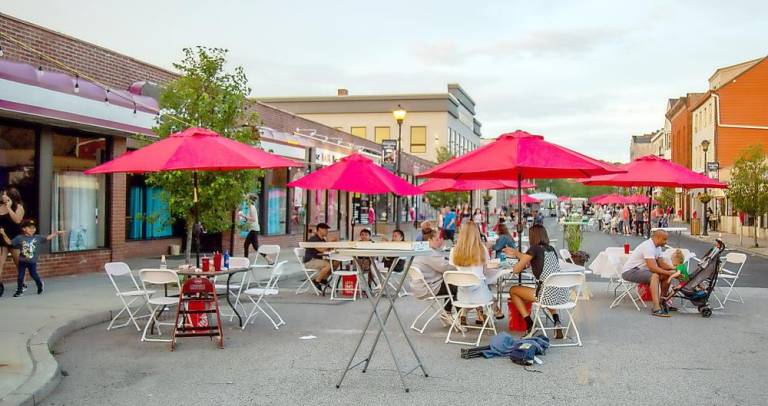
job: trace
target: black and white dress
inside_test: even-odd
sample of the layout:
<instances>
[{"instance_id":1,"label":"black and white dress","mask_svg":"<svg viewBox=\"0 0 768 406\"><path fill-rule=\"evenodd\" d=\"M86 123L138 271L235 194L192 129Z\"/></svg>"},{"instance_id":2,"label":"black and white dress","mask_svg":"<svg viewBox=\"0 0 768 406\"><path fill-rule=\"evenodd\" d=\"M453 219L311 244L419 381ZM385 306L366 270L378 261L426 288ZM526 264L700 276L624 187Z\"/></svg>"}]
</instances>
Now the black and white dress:
<instances>
[{"instance_id":1,"label":"black and white dress","mask_svg":"<svg viewBox=\"0 0 768 406\"><path fill-rule=\"evenodd\" d=\"M550 274L556 273L561 271L558 257L556 250L549 245L541 244L539 245L530 247L526 254L532 257L530 264L536 281L536 296L538 301L545 305L554 305L566 303L570 301L570 288L551 288L544 292L544 297L539 297L543 283Z\"/></svg>"}]
</instances>

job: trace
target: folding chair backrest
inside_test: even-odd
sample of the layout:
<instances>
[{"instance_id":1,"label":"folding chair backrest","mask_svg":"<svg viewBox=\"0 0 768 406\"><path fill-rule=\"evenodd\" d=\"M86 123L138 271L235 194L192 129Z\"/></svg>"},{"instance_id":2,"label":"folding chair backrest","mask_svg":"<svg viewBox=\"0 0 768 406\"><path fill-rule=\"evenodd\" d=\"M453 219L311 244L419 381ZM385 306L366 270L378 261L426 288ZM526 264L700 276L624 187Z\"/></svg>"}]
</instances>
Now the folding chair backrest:
<instances>
[{"instance_id":1,"label":"folding chair backrest","mask_svg":"<svg viewBox=\"0 0 768 406\"><path fill-rule=\"evenodd\" d=\"M573 260L570 251L567 249L564 248L559 250L560 255L564 261L573 263Z\"/></svg>"},{"instance_id":2,"label":"folding chair backrest","mask_svg":"<svg viewBox=\"0 0 768 406\"><path fill-rule=\"evenodd\" d=\"M121 292L120 288L115 278L127 275L131 278L132 284L131 289L138 290L140 289L136 280L131 272L130 267L126 263L122 262L111 262L104 265L106 274L107 274L116 291L119 293Z\"/></svg>"},{"instance_id":3,"label":"folding chair backrest","mask_svg":"<svg viewBox=\"0 0 768 406\"><path fill-rule=\"evenodd\" d=\"M231 257L229 260L229 267L232 268L249 268L251 264L249 259L245 257Z\"/></svg>"},{"instance_id":4,"label":"folding chair backrest","mask_svg":"<svg viewBox=\"0 0 768 406\"><path fill-rule=\"evenodd\" d=\"M283 272L283 266L289 261L281 261L275 265L275 266L272 270L269 281L267 282L266 289L271 289L276 288L279 280Z\"/></svg>"},{"instance_id":5,"label":"folding chair backrest","mask_svg":"<svg viewBox=\"0 0 768 406\"><path fill-rule=\"evenodd\" d=\"M128 274L132 274L130 268L126 263L122 262L109 262L104 265L105 271L110 277L121 276Z\"/></svg>"},{"instance_id":6,"label":"folding chair backrest","mask_svg":"<svg viewBox=\"0 0 768 406\"><path fill-rule=\"evenodd\" d=\"M303 258L305 253L305 249L303 248L298 247L293 249L294 254L298 260L299 263L303 269L306 269L304 265L304 261Z\"/></svg>"},{"instance_id":7,"label":"folding chair backrest","mask_svg":"<svg viewBox=\"0 0 768 406\"><path fill-rule=\"evenodd\" d=\"M543 282L539 295L539 300L542 305L547 306L562 305L568 303L575 303L578 299L579 294L573 296L570 294L550 294L550 292L568 289L568 292L575 288L577 293L580 293L581 286L583 285L585 278L584 274L580 272L559 272L550 274Z\"/></svg>"},{"instance_id":8,"label":"folding chair backrest","mask_svg":"<svg viewBox=\"0 0 768 406\"><path fill-rule=\"evenodd\" d=\"M479 277L475 274L471 272L461 271L448 271L443 274L444 283L447 285L451 285L459 287L467 287L480 285L480 281Z\"/></svg>"},{"instance_id":9,"label":"folding chair backrest","mask_svg":"<svg viewBox=\"0 0 768 406\"><path fill-rule=\"evenodd\" d=\"M412 266L411 266L409 270L408 277L413 281L425 280L422 272L418 267Z\"/></svg>"},{"instance_id":10,"label":"folding chair backrest","mask_svg":"<svg viewBox=\"0 0 768 406\"><path fill-rule=\"evenodd\" d=\"M265 245L261 245L258 250L258 253L264 255L278 255L281 251L281 247L278 245L271 245L267 244Z\"/></svg>"},{"instance_id":11,"label":"folding chair backrest","mask_svg":"<svg viewBox=\"0 0 768 406\"><path fill-rule=\"evenodd\" d=\"M146 284L159 285L174 285L180 289L180 285L178 275L173 270L167 269L143 269L139 271L139 276L146 289Z\"/></svg>"},{"instance_id":12,"label":"folding chair backrest","mask_svg":"<svg viewBox=\"0 0 768 406\"><path fill-rule=\"evenodd\" d=\"M741 264L745 263L747 259L747 255L743 253L731 252L727 254L726 253L725 259L727 263L740 264Z\"/></svg>"}]
</instances>

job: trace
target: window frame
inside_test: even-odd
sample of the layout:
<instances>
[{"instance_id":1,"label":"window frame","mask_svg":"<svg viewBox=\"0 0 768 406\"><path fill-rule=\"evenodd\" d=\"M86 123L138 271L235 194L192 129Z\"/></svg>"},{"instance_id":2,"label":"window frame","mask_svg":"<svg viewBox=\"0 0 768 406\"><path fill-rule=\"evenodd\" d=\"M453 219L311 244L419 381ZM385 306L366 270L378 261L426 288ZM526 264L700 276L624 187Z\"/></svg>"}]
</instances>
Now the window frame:
<instances>
[{"instance_id":1,"label":"window frame","mask_svg":"<svg viewBox=\"0 0 768 406\"><path fill-rule=\"evenodd\" d=\"M427 153L427 126L410 126L409 149L410 153ZM414 129L423 129L423 143L414 143ZM416 151L414 147L420 147ZM419 150L422 148L424 150Z\"/></svg>"},{"instance_id":2,"label":"window frame","mask_svg":"<svg viewBox=\"0 0 768 406\"><path fill-rule=\"evenodd\" d=\"M351 126L350 129L350 134L356 137L360 138L367 139L367 127L365 126ZM360 135L355 134L355 129L362 129L362 136Z\"/></svg>"},{"instance_id":3,"label":"window frame","mask_svg":"<svg viewBox=\"0 0 768 406\"><path fill-rule=\"evenodd\" d=\"M388 140L392 139L392 128L388 126L375 126L374 129L374 141L379 144L381 144L383 140ZM379 130L381 129L386 129L387 131L387 137L382 139L379 139L378 129Z\"/></svg>"}]
</instances>

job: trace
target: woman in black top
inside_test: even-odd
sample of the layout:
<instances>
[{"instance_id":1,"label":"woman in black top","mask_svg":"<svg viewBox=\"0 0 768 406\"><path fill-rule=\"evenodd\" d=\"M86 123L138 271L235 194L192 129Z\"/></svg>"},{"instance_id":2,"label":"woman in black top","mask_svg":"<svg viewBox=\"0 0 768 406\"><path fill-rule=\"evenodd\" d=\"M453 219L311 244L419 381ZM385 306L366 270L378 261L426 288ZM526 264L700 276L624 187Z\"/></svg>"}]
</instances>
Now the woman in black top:
<instances>
[{"instance_id":1,"label":"woman in black top","mask_svg":"<svg viewBox=\"0 0 768 406\"><path fill-rule=\"evenodd\" d=\"M547 232L544 226L537 224L529 228L529 237L530 247L527 252L523 254L519 250L512 248L504 248L505 254L516 257L518 262L513 269L513 273L518 274L530 266L537 283L536 288L521 285L513 286L510 290L510 300L525 320L527 328L526 335L531 332L533 322L525 304L537 301L540 285L552 272L559 272L559 263L556 250L549 243ZM555 338L563 339L559 316L555 311L551 311L555 326Z\"/></svg>"},{"instance_id":2,"label":"woman in black top","mask_svg":"<svg viewBox=\"0 0 768 406\"><path fill-rule=\"evenodd\" d=\"M25 212L19 191L15 187L10 187L4 191L0 197L0 226L11 240L20 233L20 224L24 217ZM9 252L11 253L14 264L18 266L19 256L19 251L13 248L2 239L0 239L0 296L2 296L4 289L2 282L2 271Z\"/></svg>"}]
</instances>

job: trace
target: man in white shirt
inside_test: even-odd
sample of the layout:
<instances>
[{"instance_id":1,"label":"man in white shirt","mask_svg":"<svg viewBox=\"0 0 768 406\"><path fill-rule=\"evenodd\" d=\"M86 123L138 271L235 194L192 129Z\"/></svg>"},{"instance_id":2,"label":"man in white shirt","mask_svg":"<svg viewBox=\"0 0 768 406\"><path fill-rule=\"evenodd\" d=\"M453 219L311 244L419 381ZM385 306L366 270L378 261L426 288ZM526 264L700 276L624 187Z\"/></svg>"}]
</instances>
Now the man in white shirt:
<instances>
[{"instance_id":1,"label":"man in white shirt","mask_svg":"<svg viewBox=\"0 0 768 406\"><path fill-rule=\"evenodd\" d=\"M663 259L661 247L666 245L668 236L664 230L655 230L649 239L637 246L630 255L623 268L622 279L631 282L649 284L653 305L653 315L659 317L670 317L666 305L662 308L659 298L659 286L661 286L661 296L666 296L672 279L680 275L673 266Z\"/></svg>"}]
</instances>

